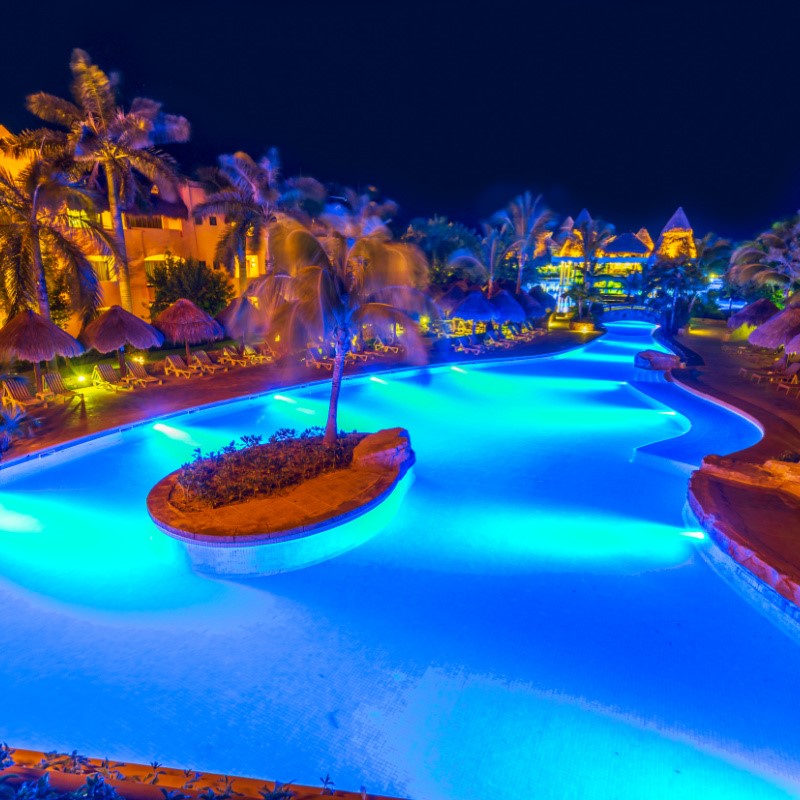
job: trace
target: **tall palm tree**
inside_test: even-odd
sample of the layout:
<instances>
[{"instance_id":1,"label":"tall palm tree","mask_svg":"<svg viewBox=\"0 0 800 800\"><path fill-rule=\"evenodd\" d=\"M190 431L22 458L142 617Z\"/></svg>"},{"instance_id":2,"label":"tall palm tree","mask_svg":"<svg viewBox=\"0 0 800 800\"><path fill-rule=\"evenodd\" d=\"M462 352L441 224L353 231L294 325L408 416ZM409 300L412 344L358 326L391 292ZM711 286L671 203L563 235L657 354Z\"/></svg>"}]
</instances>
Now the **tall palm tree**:
<instances>
[{"instance_id":1,"label":"tall palm tree","mask_svg":"<svg viewBox=\"0 0 800 800\"><path fill-rule=\"evenodd\" d=\"M598 276L598 265L602 252L614 236L615 232L613 225L592 218L588 212L584 209L572 225L562 230L565 237L574 244L580 254L581 262L580 268L582 280L591 290Z\"/></svg>"},{"instance_id":2,"label":"tall palm tree","mask_svg":"<svg viewBox=\"0 0 800 800\"><path fill-rule=\"evenodd\" d=\"M500 267L509 250L509 245L507 237L508 230L505 224L500 228L484 223L482 227L484 235L480 243L477 254L465 249L458 250L451 256L449 264L452 269L463 269L479 275L487 281L487 296L492 297L494 290L495 273Z\"/></svg>"},{"instance_id":3,"label":"tall palm tree","mask_svg":"<svg viewBox=\"0 0 800 800\"><path fill-rule=\"evenodd\" d=\"M278 151L273 148L258 163L244 151L220 156L218 168L204 171L204 177L212 189L205 201L194 208L194 213L199 216L217 215L225 218L226 224L217 243L216 258L234 273L238 270L240 294L244 291L248 281L246 259L248 244L259 248L263 247L271 262L272 256L269 241L272 228L284 213L306 221L305 204L309 201L321 204L324 197L324 188L312 178L281 179Z\"/></svg>"},{"instance_id":4,"label":"tall palm tree","mask_svg":"<svg viewBox=\"0 0 800 800\"><path fill-rule=\"evenodd\" d=\"M521 293L524 268L534 259L546 253L546 234L553 220L553 213L544 207L541 193L534 199L531 192L527 191L514 199L504 211L498 212L493 219L508 231L513 238L507 252L515 253L517 260L516 294Z\"/></svg>"},{"instance_id":5,"label":"tall palm tree","mask_svg":"<svg viewBox=\"0 0 800 800\"><path fill-rule=\"evenodd\" d=\"M431 271L431 282L435 284L445 284L452 275L449 269L450 256L458 250L477 251L479 240L475 232L459 222L454 222L443 216L434 216L428 219L420 218L412 219L407 230L403 235L402 240L417 244L429 259Z\"/></svg>"},{"instance_id":6,"label":"tall palm tree","mask_svg":"<svg viewBox=\"0 0 800 800\"><path fill-rule=\"evenodd\" d=\"M310 342L332 342L334 354L331 393L324 437L325 444L333 444L337 436L337 412L345 359L352 341L367 323L387 332L399 325L403 328L407 347L411 353L422 353L414 322L407 314L421 307L423 296L420 290L426 282L427 265L421 252L411 244L389 242L384 236L365 236L349 239L337 231L329 232L324 240L302 225L283 222L285 241L282 251L291 269L291 274L280 273L268 278L286 301L271 328L280 334L281 346L291 349L302 349Z\"/></svg>"},{"instance_id":7,"label":"tall palm tree","mask_svg":"<svg viewBox=\"0 0 800 800\"><path fill-rule=\"evenodd\" d=\"M787 296L800 280L800 219L796 218L775 224L773 228L758 235L754 240L743 243L731 255L728 277L734 283L741 286L752 283L758 286L770 285L782 288Z\"/></svg>"},{"instance_id":8,"label":"tall palm tree","mask_svg":"<svg viewBox=\"0 0 800 800\"><path fill-rule=\"evenodd\" d=\"M655 304L660 307L665 316L667 330L674 331L677 327L677 311L680 300L688 298L690 310L699 293L706 286L706 277L697 259L682 256L676 258L658 257L652 264L647 276L648 286L648 295L654 298Z\"/></svg>"},{"instance_id":9,"label":"tall palm tree","mask_svg":"<svg viewBox=\"0 0 800 800\"><path fill-rule=\"evenodd\" d=\"M160 103L146 98L135 98L126 112L117 102L118 75L106 73L93 63L86 51L74 49L69 66L72 73L71 101L41 91L27 97L27 109L44 121L62 127L64 131L44 129L23 132L4 144L3 149L14 156L34 150L45 154L66 153L87 170L91 185L105 187L115 241L114 254L115 269L119 281L121 305L132 312L129 267L124 235L123 211L132 206L141 188L140 181L142 177L154 185L165 199L175 199L178 177L173 159L155 147L162 144L189 141L190 123L183 117L163 113Z\"/></svg>"},{"instance_id":10,"label":"tall palm tree","mask_svg":"<svg viewBox=\"0 0 800 800\"><path fill-rule=\"evenodd\" d=\"M113 253L113 242L109 234L95 223L91 214L94 208L90 194L83 188L77 186L56 166L44 159L35 158L15 177L0 168L0 293L10 316L24 309L36 309L43 316L50 318L50 301L47 288L45 263L50 262L61 280L68 285L72 309L87 321L101 304L102 298L96 274L87 256L89 252ZM82 212L80 227L70 227L67 209Z\"/></svg>"}]
</instances>

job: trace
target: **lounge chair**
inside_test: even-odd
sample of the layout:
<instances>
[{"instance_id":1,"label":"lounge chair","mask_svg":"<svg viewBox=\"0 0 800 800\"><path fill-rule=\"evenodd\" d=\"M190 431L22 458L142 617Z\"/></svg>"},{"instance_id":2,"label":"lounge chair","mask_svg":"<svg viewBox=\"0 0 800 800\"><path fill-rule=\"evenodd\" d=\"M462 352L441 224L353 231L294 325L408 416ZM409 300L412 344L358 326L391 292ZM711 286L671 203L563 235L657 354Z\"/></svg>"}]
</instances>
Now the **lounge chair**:
<instances>
[{"instance_id":1,"label":"lounge chair","mask_svg":"<svg viewBox=\"0 0 800 800\"><path fill-rule=\"evenodd\" d=\"M175 355L170 355L165 357L165 375L174 375L177 377L182 377L189 378L200 373L200 369L188 366L184 361L181 356Z\"/></svg>"},{"instance_id":2,"label":"lounge chair","mask_svg":"<svg viewBox=\"0 0 800 800\"><path fill-rule=\"evenodd\" d=\"M92 384L112 391L129 390L133 390L133 386L125 385L117 372L111 364L96 364L91 375Z\"/></svg>"},{"instance_id":3,"label":"lounge chair","mask_svg":"<svg viewBox=\"0 0 800 800\"><path fill-rule=\"evenodd\" d=\"M334 360L330 358L320 356L312 349L308 349L303 363L310 367L312 366L318 369L325 367L328 370L333 370Z\"/></svg>"},{"instance_id":4,"label":"lounge chair","mask_svg":"<svg viewBox=\"0 0 800 800\"><path fill-rule=\"evenodd\" d=\"M458 337L453 344L453 347L456 352L466 353L476 355L483 352L483 347L478 345L471 344L466 337Z\"/></svg>"},{"instance_id":5,"label":"lounge chair","mask_svg":"<svg viewBox=\"0 0 800 800\"><path fill-rule=\"evenodd\" d=\"M63 378L59 372L49 372L44 374L43 379L43 383L46 389L56 398L60 399L65 402L71 402L74 398L82 402L83 398L82 393L69 389L65 384Z\"/></svg>"},{"instance_id":6,"label":"lounge chair","mask_svg":"<svg viewBox=\"0 0 800 800\"><path fill-rule=\"evenodd\" d=\"M47 407L47 395L36 396L32 394L25 379L21 377L8 377L2 381L2 401L3 405L9 408L16 408L21 410L34 409L41 409Z\"/></svg>"},{"instance_id":7,"label":"lounge chair","mask_svg":"<svg viewBox=\"0 0 800 800\"><path fill-rule=\"evenodd\" d=\"M395 354L399 354L402 348L398 345L388 345L384 344L380 338L376 338L374 342L373 346L376 352L381 352Z\"/></svg>"},{"instance_id":8,"label":"lounge chair","mask_svg":"<svg viewBox=\"0 0 800 800\"><path fill-rule=\"evenodd\" d=\"M246 366L252 362L239 355L235 349L229 346L224 346L221 351L218 359L219 363L242 366Z\"/></svg>"},{"instance_id":9,"label":"lounge chair","mask_svg":"<svg viewBox=\"0 0 800 800\"><path fill-rule=\"evenodd\" d=\"M163 379L150 375L143 364L137 362L125 361L127 373L126 377L122 379L125 383L142 386L152 383L163 384Z\"/></svg>"},{"instance_id":10,"label":"lounge chair","mask_svg":"<svg viewBox=\"0 0 800 800\"><path fill-rule=\"evenodd\" d=\"M788 367L779 380L775 381L775 385L776 391L786 391L788 395L791 390L797 389L800 385L798 382L798 377L800 374L800 362L795 362Z\"/></svg>"},{"instance_id":11,"label":"lounge chair","mask_svg":"<svg viewBox=\"0 0 800 800\"><path fill-rule=\"evenodd\" d=\"M751 382L761 383L762 381L766 381L770 383L779 382L783 382L796 376L800 370L800 362L795 362L785 369L781 368L772 368L765 370L754 372L750 375Z\"/></svg>"},{"instance_id":12,"label":"lounge chair","mask_svg":"<svg viewBox=\"0 0 800 800\"><path fill-rule=\"evenodd\" d=\"M198 350L193 353L192 366L199 368L201 372L212 374L219 371L227 371L228 367L226 365L213 363L207 352L203 350Z\"/></svg>"},{"instance_id":13,"label":"lounge chair","mask_svg":"<svg viewBox=\"0 0 800 800\"><path fill-rule=\"evenodd\" d=\"M272 361L271 357L257 351L251 345L246 344L243 349L243 357L253 364L261 364L268 363Z\"/></svg>"}]
</instances>

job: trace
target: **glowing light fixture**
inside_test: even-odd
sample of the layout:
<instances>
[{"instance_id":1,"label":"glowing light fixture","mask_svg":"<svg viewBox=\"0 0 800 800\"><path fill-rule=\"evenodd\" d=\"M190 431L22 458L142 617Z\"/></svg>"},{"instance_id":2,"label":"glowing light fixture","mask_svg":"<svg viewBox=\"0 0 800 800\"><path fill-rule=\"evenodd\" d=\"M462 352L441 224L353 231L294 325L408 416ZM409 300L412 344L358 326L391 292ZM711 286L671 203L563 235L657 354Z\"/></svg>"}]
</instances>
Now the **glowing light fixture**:
<instances>
[{"instance_id":1,"label":"glowing light fixture","mask_svg":"<svg viewBox=\"0 0 800 800\"><path fill-rule=\"evenodd\" d=\"M166 425L162 423L155 423L152 428L173 440L195 445L197 444L188 432L184 431L172 426Z\"/></svg>"},{"instance_id":2,"label":"glowing light fixture","mask_svg":"<svg viewBox=\"0 0 800 800\"><path fill-rule=\"evenodd\" d=\"M466 374L466 370L460 367L456 366L451 366L451 370L459 373Z\"/></svg>"},{"instance_id":3,"label":"glowing light fixture","mask_svg":"<svg viewBox=\"0 0 800 800\"><path fill-rule=\"evenodd\" d=\"M699 540L705 540L706 536L705 531L684 531L681 535L685 537L694 539Z\"/></svg>"},{"instance_id":4,"label":"glowing light fixture","mask_svg":"<svg viewBox=\"0 0 800 800\"><path fill-rule=\"evenodd\" d=\"M369 379L373 382L384 385L388 385L386 381L380 378L373 376Z\"/></svg>"},{"instance_id":5,"label":"glowing light fixture","mask_svg":"<svg viewBox=\"0 0 800 800\"><path fill-rule=\"evenodd\" d=\"M80 375L78 376L78 380L80 383L84 383L86 380L86 376L84 375Z\"/></svg>"},{"instance_id":6,"label":"glowing light fixture","mask_svg":"<svg viewBox=\"0 0 800 800\"><path fill-rule=\"evenodd\" d=\"M303 413L309 415L314 415L316 412L312 409L302 407L298 407L298 412Z\"/></svg>"},{"instance_id":7,"label":"glowing light fixture","mask_svg":"<svg viewBox=\"0 0 800 800\"><path fill-rule=\"evenodd\" d=\"M273 399L278 401L285 402L291 404L295 404L298 402L291 398L281 395L273 395Z\"/></svg>"}]
</instances>

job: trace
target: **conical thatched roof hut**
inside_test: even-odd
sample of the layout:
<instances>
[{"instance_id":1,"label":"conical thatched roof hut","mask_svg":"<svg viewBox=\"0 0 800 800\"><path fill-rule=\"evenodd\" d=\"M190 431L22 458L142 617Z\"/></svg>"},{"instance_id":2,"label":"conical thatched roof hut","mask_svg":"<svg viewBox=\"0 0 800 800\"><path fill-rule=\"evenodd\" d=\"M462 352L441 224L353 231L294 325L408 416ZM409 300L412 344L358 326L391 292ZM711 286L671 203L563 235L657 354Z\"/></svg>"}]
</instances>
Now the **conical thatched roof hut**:
<instances>
[{"instance_id":1,"label":"conical thatched roof hut","mask_svg":"<svg viewBox=\"0 0 800 800\"><path fill-rule=\"evenodd\" d=\"M186 347L186 357L190 358L189 345L223 338L224 334L222 327L205 312L200 309L187 299L181 298L159 314L153 323L173 343L184 343Z\"/></svg>"},{"instance_id":2,"label":"conical thatched roof hut","mask_svg":"<svg viewBox=\"0 0 800 800\"><path fill-rule=\"evenodd\" d=\"M547 311L544 306L530 295L524 292L514 295L514 299L523 309L528 320L540 319L547 316Z\"/></svg>"},{"instance_id":3,"label":"conical thatched roof hut","mask_svg":"<svg viewBox=\"0 0 800 800\"><path fill-rule=\"evenodd\" d=\"M455 309L464 299L467 295L467 291L458 283L450 287L436 302L441 311L447 315L452 315Z\"/></svg>"},{"instance_id":4,"label":"conical thatched roof hut","mask_svg":"<svg viewBox=\"0 0 800 800\"><path fill-rule=\"evenodd\" d=\"M40 361L50 361L58 355L66 357L80 356L84 351L83 345L49 320L30 310L25 310L13 317L0 331L0 359L7 362L16 359L29 362L34 365L37 392L42 392L42 381L40 367Z\"/></svg>"},{"instance_id":5,"label":"conical thatched roof hut","mask_svg":"<svg viewBox=\"0 0 800 800\"><path fill-rule=\"evenodd\" d=\"M102 353L117 350L121 376L126 376L124 348L128 345L141 349L147 349L160 346L164 340L163 335L152 326L119 306L114 304L86 327L83 337L87 345Z\"/></svg>"},{"instance_id":6,"label":"conical thatched roof hut","mask_svg":"<svg viewBox=\"0 0 800 800\"><path fill-rule=\"evenodd\" d=\"M761 325L779 312L778 307L771 301L767 298L761 298L746 306L731 316L727 323L727 327L733 331L745 325L755 327Z\"/></svg>"},{"instance_id":7,"label":"conical thatched roof hut","mask_svg":"<svg viewBox=\"0 0 800 800\"><path fill-rule=\"evenodd\" d=\"M791 339L800 334L800 307L788 307L758 327L748 336L748 341L753 345L766 348L776 349L788 344Z\"/></svg>"},{"instance_id":8,"label":"conical thatched roof hut","mask_svg":"<svg viewBox=\"0 0 800 800\"><path fill-rule=\"evenodd\" d=\"M526 317L525 311L512 295L507 290L503 289L491 298L490 302L495 308L497 312L497 320L504 322L521 323L525 321Z\"/></svg>"},{"instance_id":9,"label":"conical thatched roof hut","mask_svg":"<svg viewBox=\"0 0 800 800\"><path fill-rule=\"evenodd\" d=\"M481 291L477 290L473 290L463 299L453 311L453 316L459 318L476 322L486 322L499 319L497 309L489 302Z\"/></svg>"},{"instance_id":10,"label":"conical thatched roof hut","mask_svg":"<svg viewBox=\"0 0 800 800\"><path fill-rule=\"evenodd\" d=\"M545 311L548 313L555 311L557 304L556 298L549 294L538 285L531 288L529 292L530 296L544 307Z\"/></svg>"}]
</instances>

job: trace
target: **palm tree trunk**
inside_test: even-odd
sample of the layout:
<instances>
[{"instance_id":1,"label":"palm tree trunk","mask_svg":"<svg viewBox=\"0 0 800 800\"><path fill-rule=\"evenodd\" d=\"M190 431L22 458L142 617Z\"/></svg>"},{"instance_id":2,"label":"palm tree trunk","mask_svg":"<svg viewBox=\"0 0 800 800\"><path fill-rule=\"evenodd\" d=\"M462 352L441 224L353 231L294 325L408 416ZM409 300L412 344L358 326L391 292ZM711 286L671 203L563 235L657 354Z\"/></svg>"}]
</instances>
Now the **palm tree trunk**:
<instances>
[{"instance_id":1,"label":"palm tree trunk","mask_svg":"<svg viewBox=\"0 0 800 800\"><path fill-rule=\"evenodd\" d=\"M33 230L32 243L32 247L35 272L36 272L36 294L39 313L47 319L50 319L50 306L43 261L41 250L41 244L39 239L38 228Z\"/></svg>"},{"instance_id":2,"label":"palm tree trunk","mask_svg":"<svg viewBox=\"0 0 800 800\"><path fill-rule=\"evenodd\" d=\"M246 248L243 246L237 250L236 260L237 258L239 269L239 296L243 295L248 283L246 252Z\"/></svg>"},{"instance_id":3,"label":"palm tree trunk","mask_svg":"<svg viewBox=\"0 0 800 800\"><path fill-rule=\"evenodd\" d=\"M523 258L521 253L520 253L518 265L518 272L516 284L516 289L515 293L520 295L521 291L521 286L522 278L524 267L524 263Z\"/></svg>"},{"instance_id":4,"label":"palm tree trunk","mask_svg":"<svg viewBox=\"0 0 800 800\"><path fill-rule=\"evenodd\" d=\"M133 313L129 269L125 239L121 205L117 196L117 187L112 168L106 164L105 171L107 186L109 209L112 220L113 234L118 252L113 256L119 285L120 297L120 303L125 310Z\"/></svg>"},{"instance_id":5,"label":"palm tree trunk","mask_svg":"<svg viewBox=\"0 0 800 800\"><path fill-rule=\"evenodd\" d=\"M328 415L326 425L323 441L326 446L330 446L334 445L337 439L338 426L337 421L338 404L345 360L345 355L346 349L341 334L337 339L335 347L335 354L334 363L332 371L332 384Z\"/></svg>"}]
</instances>

